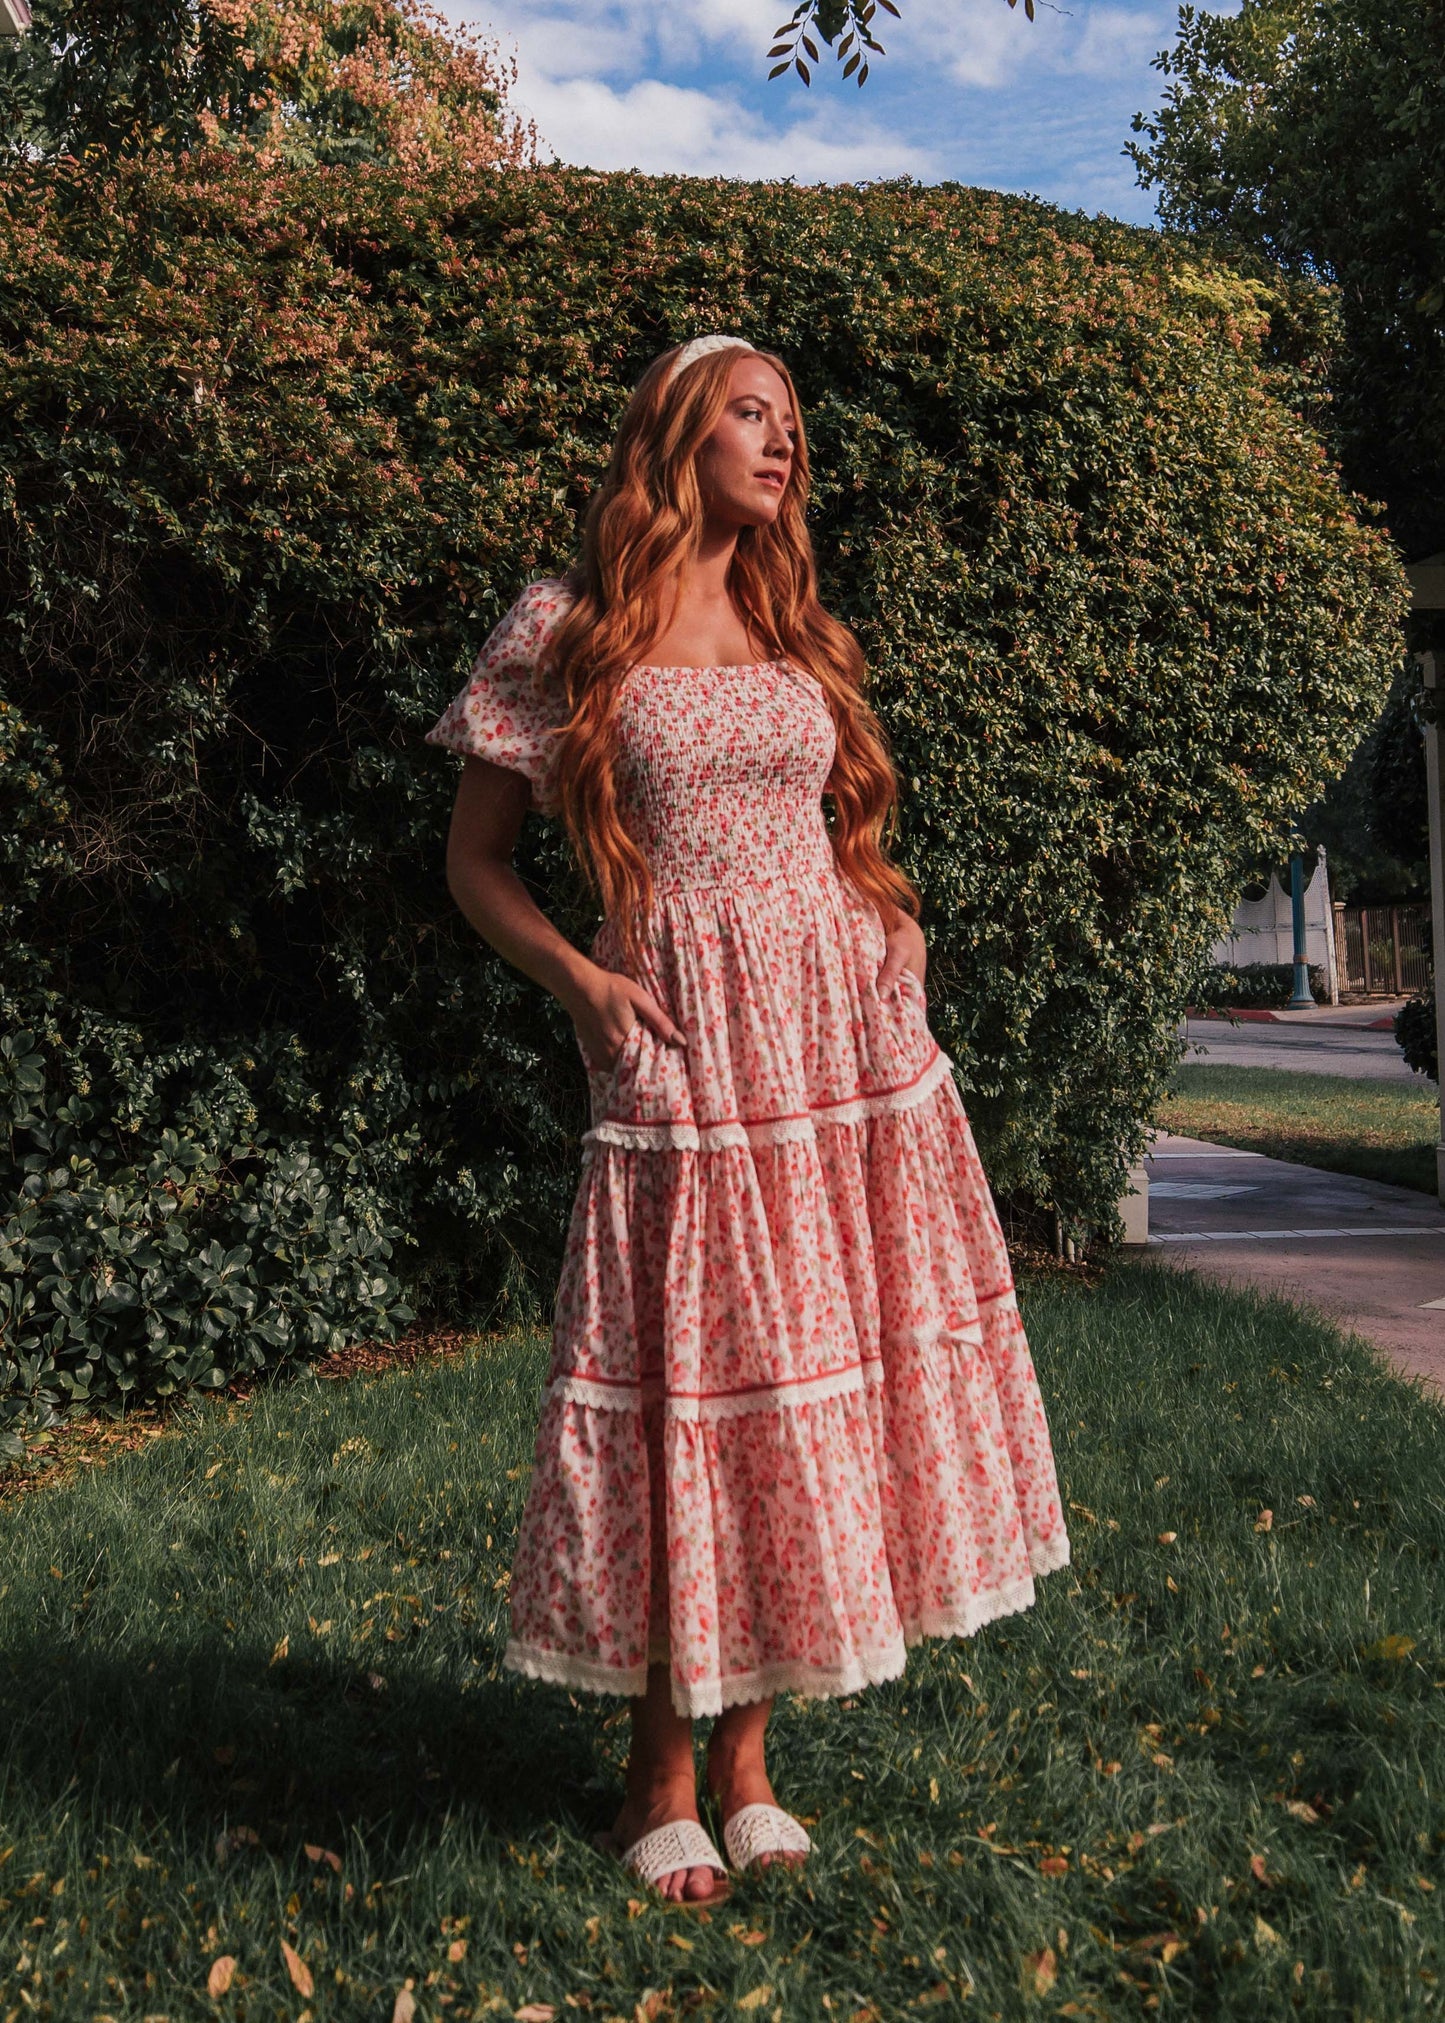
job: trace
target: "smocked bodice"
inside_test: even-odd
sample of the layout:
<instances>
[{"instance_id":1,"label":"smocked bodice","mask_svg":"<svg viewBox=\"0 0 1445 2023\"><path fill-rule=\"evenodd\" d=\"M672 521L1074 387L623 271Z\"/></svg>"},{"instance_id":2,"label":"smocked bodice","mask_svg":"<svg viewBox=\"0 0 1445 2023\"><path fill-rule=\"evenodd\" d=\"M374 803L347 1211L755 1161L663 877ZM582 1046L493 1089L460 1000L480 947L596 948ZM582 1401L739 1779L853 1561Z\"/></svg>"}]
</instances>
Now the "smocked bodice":
<instances>
[{"instance_id":1,"label":"smocked bodice","mask_svg":"<svg viewBox=\"0 0 1445 2023\"><path fill-rule=\"evenodd\" d=\"M621 814L647 861L657 891L805 883L830 874L833 859L820 801L834 758L834 726L817 681L781 662L701 668L638 666L628 675L618 704L616 773Z\"/></svg>"}]
</instances>

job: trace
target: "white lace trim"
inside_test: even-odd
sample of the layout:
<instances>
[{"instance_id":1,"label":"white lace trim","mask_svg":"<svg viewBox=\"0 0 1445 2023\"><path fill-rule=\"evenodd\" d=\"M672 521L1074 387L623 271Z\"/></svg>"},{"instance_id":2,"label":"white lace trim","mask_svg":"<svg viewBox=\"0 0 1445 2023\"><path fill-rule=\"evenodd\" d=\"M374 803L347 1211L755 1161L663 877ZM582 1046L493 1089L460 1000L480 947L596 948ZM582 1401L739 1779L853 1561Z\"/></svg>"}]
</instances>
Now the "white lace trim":
<instances>
[{"instance_id":1,"label":"white lace trim","mask_svg":"<svg viewBox=\"0 0 1445 2023\"><path fill-rule=\"evenodd\" d=\"M510 1638L504 1650L503 1662L506 1667L534 1680L598 1694L635 1698L646 1694L647 1664L621 1668L580 1656L551 1651Z\"/></svg>"},{"instance_id":2,"label":"white lace trim","mask_svg":"<svg viewBox=\"0 0 1445 2023\"><path fill-rule=\"evenodd\" d=\"M874 1354L843 1368L801 1380L711 1395L667 1394L662 1378L608 1380L573 1374L553 1378L545 1388L543 1404L558 1401L610 1412L639 1412L662 1405L669 1420L711 1424L762 1411L783 1411L856 1394L868 1387L880 1388L887 1378L882 1356ZM1010 1289L988 1300L974 1320L954 1329L942 1324L908 1330L903 1341L917 1353L927 1354L946 1341L961 1349L981 1351L987 1330L998 1316L1016 1312L1016 1294Z\"/></svg>"},{"instance_id":3,"label":"white lace trim","mask_svg":"<svg viewBox=\"0 0 1445 2023\"><path fill-rule=\"evenodd\" d=\"M635 1122L606 1118L583 1134L582 1146L603 1144L636 1151L688 1150L711 1151L796 1142L815 1142L818 1127L856 1124L877 1116L908 1110L928 1100L951 1076L952 1061L940 1050L916 1081L905 1088L873 1096L862 1096L812 1108L807 1115L750 1123L735 1121L703 1126L690 1122Z\"/></svg>"},{"instance_id":4,"label":"white lace trim","mask_svg":"<svg viewBox=\"0 0 1445 2023\"><path fill-rule=\"evenodd\" d=\"M881 1359L876 1358L798 1382L705 1396L665 1395L661 1379L612 1383L574 1376L557 1378L546 1388L545 1401L560 1400L609 1411L641 1411L663 1403L667 1418L678 1421L712 1423L767 1410L779 1411L860 1393L867 1385L880 1386L884 1378Z\"/></svg>"},{"instance_id":5,"label":"white lace trim","mask_svg":"<svg viewBox=\"0 0 1445 2023\"><path fill-rule=\"evenodd\" d=\"M786 1692L810 1699L843 1697L902 1675L908 1650L927 1638L969 1638L993 1621L1033 1605L1036 1579L1069 1563L1068 1538L1061 1532L1056 1539L1029 1548L1030 1573L974 1597L958 1609L928 1612L904 1626L902 1637L870 1658L855 1657L833 1668L789 1661L684 1686L672 1679L672 1701L677 1714L693 1719L716 1716L729 1706L756 1702ZM605 1666L593 1661L511 1641L506 1648L503 1663L531 1678L591 1692L639 1697L646 1689L646 1665L630 1669Z\"/></svg>"}]
</instances>

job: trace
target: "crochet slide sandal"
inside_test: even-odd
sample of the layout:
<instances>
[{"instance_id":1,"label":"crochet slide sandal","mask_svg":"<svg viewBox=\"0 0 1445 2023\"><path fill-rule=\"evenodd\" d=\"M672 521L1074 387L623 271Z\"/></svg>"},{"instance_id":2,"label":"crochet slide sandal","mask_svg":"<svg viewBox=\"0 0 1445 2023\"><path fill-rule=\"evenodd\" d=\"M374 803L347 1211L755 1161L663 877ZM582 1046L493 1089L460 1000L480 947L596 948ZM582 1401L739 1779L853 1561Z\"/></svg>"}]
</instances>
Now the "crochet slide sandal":
<instances>
[{"instance_id":1,"label":"crochet slide sandal","mask_svg":"<svg viewBox=\"0 0 1445 2023\"><path fill-rule=\"evenodd\" d=\"M805 1856L812 1851L812 1841L797 1819L775 1805L756 1803L741 1808L725 1822L723 1833L724 1846L735 1868L742 1873L765 1856Z\"/></svg>"},{"instance_id":2,"label":"crochet slide sandal","mask_svg":"<svg viewBox=\"0 0 1445 2023\"><path fill-rule=\"evenodd\" d=\"M685 1869L710 1868L717 1879L717 1885L708 1897L667 1899L682 1908L705 1908L721 1901L729 1894L726 1864L700 1824L696 1820L680 1819L645 1834L625 1850L620 1850L612 1833L598 1833L593 1842L603 1852L613 1855L624 1869L649 1886L656 1886L662 1877Z\"/></svg>"}]
</instances>

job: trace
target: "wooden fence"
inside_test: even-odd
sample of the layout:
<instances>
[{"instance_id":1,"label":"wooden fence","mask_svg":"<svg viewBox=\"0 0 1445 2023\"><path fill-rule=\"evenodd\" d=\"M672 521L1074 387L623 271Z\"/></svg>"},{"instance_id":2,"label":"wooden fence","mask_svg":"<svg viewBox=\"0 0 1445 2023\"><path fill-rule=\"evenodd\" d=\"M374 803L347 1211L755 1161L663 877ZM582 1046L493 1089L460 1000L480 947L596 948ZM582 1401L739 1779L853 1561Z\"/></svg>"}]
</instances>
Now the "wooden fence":
<instances>
[{"instance_id":1,"label":"wooden fence","mask_svg":"<svg viewBox=\"0 0 1445 2023\"><path fill-rule=\"evenodd\" d=\"M1341 992L1356 995L1405 995L1426 989L1429 979L1429 908L1424 902L1372 907L1351 907L1337 902L1334 907L1336 948Z\"/></svg>"}]
</instances>

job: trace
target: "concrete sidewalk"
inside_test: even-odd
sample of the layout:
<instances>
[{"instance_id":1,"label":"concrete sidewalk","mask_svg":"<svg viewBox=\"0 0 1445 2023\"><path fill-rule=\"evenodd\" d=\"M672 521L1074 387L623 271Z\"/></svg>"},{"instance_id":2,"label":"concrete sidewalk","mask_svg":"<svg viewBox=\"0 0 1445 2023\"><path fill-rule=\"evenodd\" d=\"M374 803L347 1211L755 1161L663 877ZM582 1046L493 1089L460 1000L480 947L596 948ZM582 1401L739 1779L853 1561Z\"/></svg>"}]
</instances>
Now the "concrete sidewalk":
<instances>
[{"instance_id":1,"label":"concrete sidewalk","mask_svg":"<svg viewBox=\"0 0 1445 2023\"><path fill-rule=\"evenodd\" d=\"M1315 1307L1376 1345L1400 1374L1424 1377L1445 1393L1445 1207L1421 1193L1160 1132L1148 1157L1150 1246L1156 1255L1222 1281L1254 1286Z\"/></svg>"}]
</instances>

